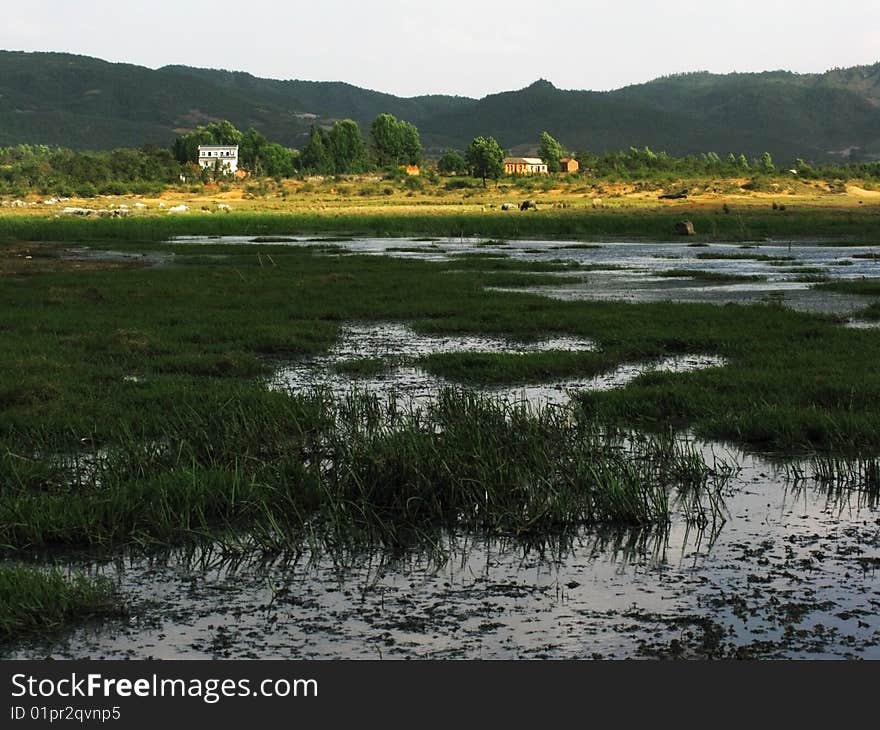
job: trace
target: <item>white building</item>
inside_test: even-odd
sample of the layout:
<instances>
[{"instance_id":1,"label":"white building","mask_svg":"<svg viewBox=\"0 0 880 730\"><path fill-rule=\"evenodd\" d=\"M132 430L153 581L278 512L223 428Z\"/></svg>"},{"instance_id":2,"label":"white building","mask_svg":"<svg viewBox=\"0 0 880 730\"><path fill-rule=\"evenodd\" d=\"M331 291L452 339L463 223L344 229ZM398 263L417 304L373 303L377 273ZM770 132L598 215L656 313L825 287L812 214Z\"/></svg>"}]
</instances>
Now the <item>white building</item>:
<instances>
[{"instance_id":1,"label":"white building","mask_svg":"<svg viewBox=\"0 0 880 730\"><path fill-rule=\"evenodd\" d=\"M198 148L198 163L201 168L217 169L228 173L233 174L238 170L238 151L239 149L237 145L200 145Z\"/></svg>"},{"instance_id":2,"label":"white building","mask_svg":"<svg viewBox=\"0 0 880 730\"><path fill-rule=\"evenodd\" d=\"M511 175L516 174L548 174L548 165L538 158L524 157L512 157L503 159L505 174Z\"/></svg>"}]
</instances>

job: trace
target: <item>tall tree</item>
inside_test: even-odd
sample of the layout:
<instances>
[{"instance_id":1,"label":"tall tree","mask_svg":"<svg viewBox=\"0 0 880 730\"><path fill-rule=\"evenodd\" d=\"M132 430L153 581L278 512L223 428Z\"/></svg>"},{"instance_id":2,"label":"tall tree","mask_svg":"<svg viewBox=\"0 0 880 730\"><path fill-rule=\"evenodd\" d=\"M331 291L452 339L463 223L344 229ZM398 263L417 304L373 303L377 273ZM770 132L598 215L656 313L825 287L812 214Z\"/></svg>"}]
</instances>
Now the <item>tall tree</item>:
<instances>
[{"instance_id":1,"label":"tall tree","mask_svg":"<svg viewBox=\"0 0 880 730\"><path fill-rule=\"evenodd\" d=\"M203 145L240 145L244 136L229 120L223 120L218 122L213 122L205 126L199 126L193 131L177 138L173 144L172 150L177 160L182 163L198 161L198 146Z\"/></svg>"},{"instance_id":2,"label":"tall tree","mask_svg":"<svg viewBox=\"0 0 880 730\"><path fill-rule=\"evenodd\" d=\"M265 171L264 156L266 147L268 142L264 135L251 127L243 136L240 144L239 159L242 167L255 175L262 175Z\"/></svg>"},{"instance_id":3,"label":"tall tree","mask_svg":"<svg viewBox=\"0 0 880 730\"><path fill-rule=\"evenodd\" d=\"M360 129L357 123L350 119L346 119L335 123L327 135L327 146L329 155L332 159L335 173L340 174L365 171L366 165L366 147L362 137Z\"/></svg>"},{"instance_id":4,"label":"tall tree","mask_svg":"<svg viewBox=\"0 0 880 730\"><path fill-rule=\"evenodd\" d=\"M447 150L440 158L437 163L438 171L442 174L450 175L461 174L467 171L468 166L464 158L457 152L453 150Z\"/></svg>"},{"instance_id":5,"label":"tall tree","mask_svg":"<svg viewBox=\"0 0 880 730\"><path fill-rule=\"evenodd\" d=\"M497 179L502 174L504 167L504 153L497 141L492 137L477 136L471 143L466 152L465 158L474 176L482 178L485 188L487 178Z\"/></svg>"},{"instance_id":6,"label":"tall tree","mask_svg":"<svg viewBox=\"0 0 880 730\"><path fill-rule=\"evenodd\" d=\"M379 114L371 126L371 145L376 164L380 167L388 167L407 164L417 164L421 162L422 149L417 128L413 125L407 122L399 120L391 114Z\"/></svg>"},{"instance_id":7,"label":"tall tree","mask_svg":"<svg viewBox=\"0 0 880 730\"><path fill-rule=\"evenodd\" d=\"M300 154L301 166L304 171L316 174L333 174L333 162L328 149L329 143L326 132L320 127L312 126L309 142Z\"/></svg>"},{"instance_id":8,"label":"tall tree","mask_svg":"<svg viewBox=\"0 0 880 730\"><path fill-rule=\"evenodd\" d=\"M240 145L243 135L229 120L222 120L218 122L213 122L207 125L207 129L212 135L217 145Z\"/></svg>"},{"instance_id":9,"label":"tall tree","mask_svg":"<svg viewBox=\"0 0 880 730\"><path fill-rule=\"evenodd\" d=\"M568 156L568 154L563 146L546 131L544 131L541 136L538 152L538 154L547 165L550 172L557 172L561 170L560 161L561 158Z\"/></svg>"},{"instance_id":10,"label":"tall tree","mask_svg":"<svg viewBox=\"0 0 880 730\"><path fill-rule=\"evenodd\" d=\"M278 143L267 143L262 151L262 164L266 175L276 178L291 177L294 173L294 167L293 154L291 150Z\"/></svg>"}]
</instances>

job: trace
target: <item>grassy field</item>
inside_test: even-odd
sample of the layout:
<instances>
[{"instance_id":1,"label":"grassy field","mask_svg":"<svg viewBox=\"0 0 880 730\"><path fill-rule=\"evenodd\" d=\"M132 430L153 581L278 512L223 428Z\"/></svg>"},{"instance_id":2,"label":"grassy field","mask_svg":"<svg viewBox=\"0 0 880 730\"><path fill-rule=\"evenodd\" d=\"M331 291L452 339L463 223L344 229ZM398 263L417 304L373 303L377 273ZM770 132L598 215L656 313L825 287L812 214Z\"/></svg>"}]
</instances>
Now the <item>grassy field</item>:
<instances>
[{"instance_id":1,"label":"grassy field","mask_svg":"<svg viewBox=\"0 0 880 730\"><path fill-rule=\"evenodd\" d=\"M693 191L687 200L658 201L659 190L648 184L601 183L583 178L505 179L484 189L466 178L461 189L448 180L359 178L351 180L267 181L170 189L158 197L114 196L63 201L36 195L17 201L0 201L0 241L61 241L102 240L163 241L174 235L234 235L267 236L300 233L328 233L385 236L432 235L450 237L473 236L503 238L549 236L589 239L618 236L675 239L675 224L682 219L692 220L699 240L747 240L785 236L831 237L875 244L880 226L880 192L853 185L841 186L821 181L802 182L781 178L761 191L745 189L746 180L679 181ZM63 213L66 207L124 211L126 217L86 221ZM501 211L503 202L518 203L525 198L537 201L537 211Z\"/></svg>"}]
</instances>

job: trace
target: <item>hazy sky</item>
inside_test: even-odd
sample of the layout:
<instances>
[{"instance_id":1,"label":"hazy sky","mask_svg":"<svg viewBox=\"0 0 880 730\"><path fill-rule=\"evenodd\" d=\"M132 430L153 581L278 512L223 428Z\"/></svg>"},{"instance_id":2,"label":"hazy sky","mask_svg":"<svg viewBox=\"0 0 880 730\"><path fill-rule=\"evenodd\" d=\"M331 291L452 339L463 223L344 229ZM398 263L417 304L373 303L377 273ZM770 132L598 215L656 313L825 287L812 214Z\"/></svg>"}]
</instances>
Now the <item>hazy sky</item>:
<instances>
[{"instance_id":1,"label":"hazy sky","mask_svg":"<svg viewBox=\"0 0 880 730\"><path fill-rule=\"evenodd\" d=\"M419 0L209 0L29 0L7 6L0 27L0 48L11 50L47 50L71 52L153 67L174 63L246 71L262 77L346 81L356 85L406 96L428 93L448 93L479 97L499 91L520 88L543 76L561 88L603 90L641 82L670 73L697 70L719 72L785 69L804 72L880 61L880 2L874 0L727 0L721 4L704 0L438 0L426 3Z\"/></svg>"}]
</instances>

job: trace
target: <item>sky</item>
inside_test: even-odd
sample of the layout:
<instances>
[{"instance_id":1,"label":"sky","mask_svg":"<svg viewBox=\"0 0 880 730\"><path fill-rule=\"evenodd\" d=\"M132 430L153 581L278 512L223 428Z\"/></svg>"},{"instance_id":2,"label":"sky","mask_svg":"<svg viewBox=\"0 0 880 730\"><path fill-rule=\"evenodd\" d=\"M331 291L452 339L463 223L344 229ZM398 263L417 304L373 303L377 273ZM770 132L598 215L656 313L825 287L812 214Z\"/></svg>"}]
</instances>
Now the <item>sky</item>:
<instances>
[{"instance_id":1,"label":"sky","mask_svg":"<svg viewBox=\"0 0 880 730\"><path fill-rule=\"evenodd\" d=\"M156 68L169 64L240 70L267 78L340 81L401 96L444 93L475 97L523 87L542 77L565 89L608 90L674 73L703 70L719 73L785 69L802 73L880 62L880 2L873 0L727 0L723 3L680 0L453 0L307 0L148 0L29 0L6 9L0 28L0 49L68 52Z\"/></svg>"}]
</instances>

